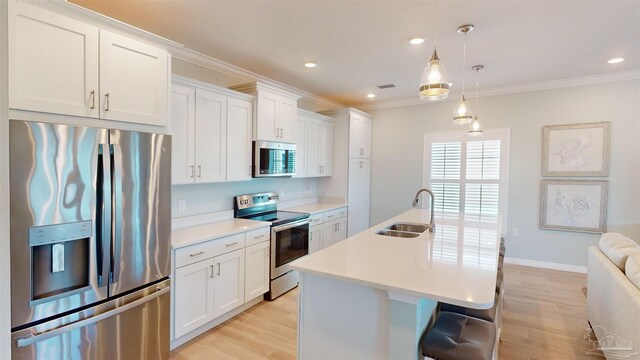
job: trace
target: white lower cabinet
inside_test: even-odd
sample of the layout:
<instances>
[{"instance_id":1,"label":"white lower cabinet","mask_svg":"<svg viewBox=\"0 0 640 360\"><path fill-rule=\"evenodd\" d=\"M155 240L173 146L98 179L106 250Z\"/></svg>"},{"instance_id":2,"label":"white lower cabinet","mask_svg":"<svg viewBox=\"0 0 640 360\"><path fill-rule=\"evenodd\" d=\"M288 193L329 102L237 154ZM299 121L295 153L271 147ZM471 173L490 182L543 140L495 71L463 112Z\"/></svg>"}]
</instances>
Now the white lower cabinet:
<instances>
[{"instance_id":1,"label":"white lower cabinet","mask_svg":"<svg viewBox=\"0 0 640 360\"><path fill-rule=\"evenodd\" d=\"M311 216L311 224L309 238L309 254L311 254L345 239L346 239L347 229L347 208L345 207L340 208L320 213L316 213Z\"/></svg>"},{"instance_id":2,"label":"white lower cabinet","mask_svg":"<svg viewBox=\"0 0 640 360\"><path fill-rule=\"evenodd\" d=\"M244 303L245 263L245 258L244 249L240 249L214 258L216 272L213 278L214 285L213 287L214 295L213 299L214 307L214 317L217 317L243 304Z\"/></svg>"},{"instance_id":3,"label":"white lower cabinet","mask_svg":"<svg viewBox=\"0 0 640 360\"><path fill-rule=\"evenodd\" d=\"M202 328L210 322L267 292L269 287L270 228L268 226L247 232L220 238L178 249L174 253L173 298L173 341L186 335L192 337L200 334L190 332Z\"/></svg>"},{"instance_id":4,"label":"white lower cabinet","mask_svg":"<svg viewBox=\"0 0 640 360\"><path fill-rule=\"evenodd\" d=\"M346 239L347 229L347 219L344 217L335 220L324 223L323 228L323 247L328 247L341 241Z\"/></svg>"},{"instance_id":5,"label":"white lower cabinet","mask_svg":"<svg viewBox=\"0 0 640 360\"><path fill-rule=\"evenodd\" d=\"M213 275L214 260L210 259L192 264L176 269L174 277L175 300L174 321L174 329L175 339L201 326L214 319L214 292Z\"/></svg>"},{"instance_id":6,"label":"white lower cabinet","mask_svg":"<svg viewBox=\"0 0 640 360\"><path fill-rule=\"evenodd\" d=\"M323 225L318 225L310 228L309 237L309 254L311 254L322 249L323 247Z\"/></svg>"},{"instance_id":7,"label":"white lower cabinet","mask_svg":"<svg viewBox=\"0 0 640 360\"><path fill-rule=\"evenodd\" d=\"M264 242L249 246L245 248L245 259L246 263L245 286L244 292L245 296L245 303L257 297L262 295L269 290L270 248L270 241L264 241Z\"/></svg>"}]
</instances>

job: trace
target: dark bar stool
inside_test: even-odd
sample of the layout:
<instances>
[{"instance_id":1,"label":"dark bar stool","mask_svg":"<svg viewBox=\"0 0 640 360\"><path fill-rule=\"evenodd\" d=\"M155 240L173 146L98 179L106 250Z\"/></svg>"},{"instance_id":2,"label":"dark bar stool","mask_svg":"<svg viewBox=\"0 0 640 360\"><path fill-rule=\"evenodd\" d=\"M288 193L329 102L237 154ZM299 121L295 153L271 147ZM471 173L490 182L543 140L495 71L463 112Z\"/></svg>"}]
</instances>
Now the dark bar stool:
<instances>
[{"instance_id":1,"label":"dark bar stool","mask_svg":"<svg viewBox=\"0 0 640 360\"><path fill-rule=\"evenodd\" d=\"M490 360L493 356L496 339L496 326L491 322L451 312L442 312L436 320L432 328L427 331L421 340L421 352L425 359L448 360Z\"/></svg>"},{"instance_id":2,"label":"dark bar stool","mask_svg":"<svg viewBox=\"0 0 640 360\"><path fill-rule=\"evenodd\" d=\"M495 322L496 318L496 314L497 306L499 299L499 294L496 292L495 294L494 303L492 307L488 309L476 309L468 308L461 306L444 303L439 303L439 308L441 312L452 312L491 322Z\"/></svg>"}]
</instances>

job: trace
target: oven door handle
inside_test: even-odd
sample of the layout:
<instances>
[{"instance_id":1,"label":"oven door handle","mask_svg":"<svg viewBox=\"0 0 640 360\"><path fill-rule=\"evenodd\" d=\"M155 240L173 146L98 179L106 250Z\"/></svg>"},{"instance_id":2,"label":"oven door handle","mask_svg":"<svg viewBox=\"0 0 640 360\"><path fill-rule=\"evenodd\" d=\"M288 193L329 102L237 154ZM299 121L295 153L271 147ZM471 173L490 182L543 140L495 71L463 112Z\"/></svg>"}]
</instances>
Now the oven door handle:
<instances>
[{"instance_id":1,"label":"oven door handle","mask_svg":"<svg viewBox=\"0 0 640 360\"><path fill-rule=\"evenodd\" d=\"M296 227L308 224L310 223L310 219L305 219L303 220L298 221L290 223L289 223L274 227L271 229L276 233Z\"/></svg>"}]
</instances>

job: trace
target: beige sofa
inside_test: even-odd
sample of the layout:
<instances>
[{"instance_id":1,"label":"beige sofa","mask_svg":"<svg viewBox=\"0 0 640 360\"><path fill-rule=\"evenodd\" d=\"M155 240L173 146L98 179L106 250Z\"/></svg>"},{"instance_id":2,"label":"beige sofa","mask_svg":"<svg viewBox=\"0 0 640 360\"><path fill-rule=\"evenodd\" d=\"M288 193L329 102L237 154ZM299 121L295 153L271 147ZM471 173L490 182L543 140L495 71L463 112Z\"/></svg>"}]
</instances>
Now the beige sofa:
<instances>
[{"instance_id":1,"label":"beige sofa","mask_svg":"<svg viewBox=\"0 0 640 360\"><path fill-rule=\"evenodd\" d=\"M595 344L604 352L606 359L617 359L621 358L640 359L640 281L638 272L640 261L640 246L622 235L614 233L607 233L601 238L599 247L589 247L588 262L588 289L587 293L588 313L588 320L597 338ZM629 278L625 272L625 266L629 275Z\"/></svg>"}]
</instances>

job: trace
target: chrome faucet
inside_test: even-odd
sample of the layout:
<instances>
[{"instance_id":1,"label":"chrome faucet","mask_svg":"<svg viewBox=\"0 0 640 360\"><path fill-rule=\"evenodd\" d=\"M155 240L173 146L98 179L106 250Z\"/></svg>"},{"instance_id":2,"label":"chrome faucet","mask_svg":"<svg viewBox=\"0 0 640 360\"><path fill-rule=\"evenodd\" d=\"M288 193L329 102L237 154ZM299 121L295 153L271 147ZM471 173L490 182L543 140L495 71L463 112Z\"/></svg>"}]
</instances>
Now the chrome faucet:
<instances>
[{"instance_id":1,"label":"chrome faucet","mask_svg":"<svg viewBox=\"0 0 640 360\"><path fill-rule=\"evenodd\" d=\"M421 189L417 192L413 201L413 207L417 207L417 205L419 201L419 197L422 192L427 192L429 193L431 198L430 207L430 227L429 231L434 233L435 229L434 214L434 195L432 191L428 189L424 188L425 189Z\"/></svg>"}]
</instances>

